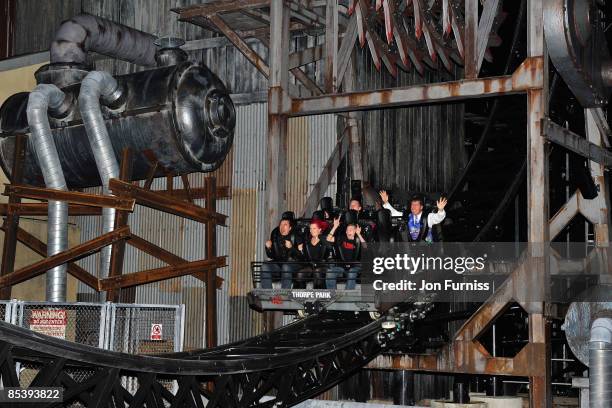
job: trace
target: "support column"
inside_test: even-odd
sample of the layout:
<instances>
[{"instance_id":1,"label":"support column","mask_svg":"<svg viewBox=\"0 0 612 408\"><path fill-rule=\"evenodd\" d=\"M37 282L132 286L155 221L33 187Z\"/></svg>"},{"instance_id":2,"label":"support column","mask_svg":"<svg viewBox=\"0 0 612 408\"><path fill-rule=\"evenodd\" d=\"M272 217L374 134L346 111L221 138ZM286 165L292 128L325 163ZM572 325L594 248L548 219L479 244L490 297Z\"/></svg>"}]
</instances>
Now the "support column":
<instances>
[{"instance_id":1,"label":"support column","mask_svg":"<svg viewBox=\"0 0 612 408\"><path fill-rule=\"evenodd\" d=\"M527 176L528 212L528 242L533 245L530 262L530 273L538 277L535 280L541 289L539 294L544 295L549 282L546 277L548 270L548 258L543 248L549 244L549 194L548 171L548 154L546 141L541 131L541 123L548 110L548 61L545 48L543 28L543 5L541 0L529 0L527 17L528 21L528 57L544 56L542 89L535 89L527 91L527 161L528 165ZM542 346L536 349L545 356L537 356L542 365L538 371L542 375L530 377L530 407L535 408L543 408L552 406L551 383L550 325L546 315L546 306L544 302L530 306L529 323L529 342Z\"/></svg>"},{"instance_id":2,"label":"support column","mask_svg":"<svg viewBox=\"0 0 612 408\"><path fill-rule=\"evenodd\" d=\"M590 170L598 189L598 195L593 201L593 205L587 210L592 210L588 218L594 220L595 238L596 245L599 247L608 247L610 241L609 220L610 215L609 213L610 203L608 190L605 173L605 166L593 161L589 161ZM596 123L593 110L589 109L585 109L585 129L588 141L599 146L603 146L603 137Z\"/></svg>"},{"instance_id":3,"label":"support column","mask_svg":"<svg viewBox=\"0 0 612 408\"><path fill-rule=\"evenodd\" d=\"M280 113L287 95L289 83L288 61L289 45L289 9L284 5L284 1L272 1L270 5L270 45L269 49L270 75L268 82L268 125L267 148L267 171L265 227L264 237L268 237L279 221L281 213L286 209L286 196L284 175L286 171L287 139L288 117ZM282 313L266 313L264 320L265 330L270 330L282 324Z\"/></svg>"},{"instance_id":4,"label":"support column","mask_svg":"<svg viewBox=\"0 0 612 408\"><path fill-rule=\"evenodd\" d=\"M4 228L4 237L2 259L0 277L10 274L14 271L14 267L16 255L17 235L19 227L19 213L15 206L22 202L20 198L11 193L8 200L8 214L4 221L3 230ZM12 184L21 184L23 177L23 164L25 160L25 153L27 145L27 136L20 135L16 137L13 166L12 171ZM10 287L0 289L0 300L5 300L10 299L11 291Z\"/></svg>"},{"instance_id":5,"label":"support column","mask_svg":"<svg viewBox=\"0 0 612 408\"><path fill-rule=\"evenodd\" d=\"M216 291L217 287L216 280L216 266L208 270L206 276L206 345L208 349L217 345L217 300ZM216 220L212 219L206 223L206 234L205 238L206 248L206 259L211 260L216 258ZM213 176L206 178L206 189L205 208L212 212L216 212L216 180Z\"/></svg>"}]
</instances>

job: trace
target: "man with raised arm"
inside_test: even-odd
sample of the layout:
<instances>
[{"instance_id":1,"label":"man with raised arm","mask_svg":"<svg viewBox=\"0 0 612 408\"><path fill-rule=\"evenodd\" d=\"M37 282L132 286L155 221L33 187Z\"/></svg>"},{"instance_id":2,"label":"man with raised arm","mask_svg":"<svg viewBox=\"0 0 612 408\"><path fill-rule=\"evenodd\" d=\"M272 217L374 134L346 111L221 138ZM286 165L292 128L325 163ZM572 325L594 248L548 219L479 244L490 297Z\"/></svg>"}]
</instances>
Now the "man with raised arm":
<instances>
[{"instance_id":1,"label":"man with raised arm","mask_svg":"<svg viewBox=\"0 0 612 408\"><path fill-rule=\"evenodd\" d=\"M432 227L442 222L445 218L446 214L444 209L447 204L447 199L443 196L436 202L437 212L433 212L426 214L423 213L424 205L423 199L419 196L413 196L410 202L410 213L408 217L408 221L405 230L403 228L402 241L409 242L419 242L417 241L433 242ZM402 211L397 211L389 202L389 198L388 193L382 189L379 193L383 203L383 207L391 212L391 216L398 217L403 215Z\"/></svg>"}]
</instances>

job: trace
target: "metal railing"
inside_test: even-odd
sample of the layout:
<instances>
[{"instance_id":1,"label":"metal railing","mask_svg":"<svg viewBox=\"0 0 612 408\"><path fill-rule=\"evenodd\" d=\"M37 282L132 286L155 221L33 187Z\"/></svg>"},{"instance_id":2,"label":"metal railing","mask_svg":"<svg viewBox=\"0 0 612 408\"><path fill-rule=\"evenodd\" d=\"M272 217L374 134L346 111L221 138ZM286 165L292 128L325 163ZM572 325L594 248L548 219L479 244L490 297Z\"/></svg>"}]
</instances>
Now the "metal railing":
<instances>
[{"instance_id":1,"label":"metal railing","mask_svg":"<svg viewBox=\"0 0 612 408\"><path fill-rule=\"evenodd\" d=\"M261 261L251 262L251 269L253 284L253 288L262 288L262 274L268 273L269 275L264 277L277 284L283 280L283 275L290 274L293 286L305 286L310 283L316 286L319 285L324 289L326 280L334 280L338 283L346 284L349 275L348 273L351 268L357 267L362 268L362 262L356 261L352 261L330 260L329 261ZM356 276L350 276L356 279L356 283L360 283L361 275L361 270L350 273L356 273ZM274 270L264 271L266 265L274 266Z\"/></svg>"}]
</instances>

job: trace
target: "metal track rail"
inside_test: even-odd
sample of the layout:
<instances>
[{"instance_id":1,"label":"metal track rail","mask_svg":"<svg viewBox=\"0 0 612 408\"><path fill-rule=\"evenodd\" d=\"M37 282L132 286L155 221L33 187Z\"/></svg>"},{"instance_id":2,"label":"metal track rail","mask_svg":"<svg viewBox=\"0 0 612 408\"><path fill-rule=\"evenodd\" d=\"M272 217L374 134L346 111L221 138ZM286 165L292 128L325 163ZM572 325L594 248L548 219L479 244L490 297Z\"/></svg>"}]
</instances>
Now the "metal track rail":
<instances>
[{"instance_id":1,"label":"metal track rail","mask_svg":"<svg viewBox=\"0 0 612 408\"><path fill-rule=\"evenodd\" d=\"M151 356L132 355L108 351L53 338L5 323L0 322L0 378L4 387L64 387L64 402L32 405L49 407L70 406L75 403L88 407L197 407L201 408L262 406L287 407L317 395L339 383L379 354L383 350L385 342L398 330L384 331L382 326L389 316L373 322L367 313L352 314L326 312L296 322L275 331L232 344L211 349ZM24 368L32 370L34 378L28 385L20 381L17 373ZM397 319L398 328L402 326L401 318Z\"/></svg>"}]
</instances>

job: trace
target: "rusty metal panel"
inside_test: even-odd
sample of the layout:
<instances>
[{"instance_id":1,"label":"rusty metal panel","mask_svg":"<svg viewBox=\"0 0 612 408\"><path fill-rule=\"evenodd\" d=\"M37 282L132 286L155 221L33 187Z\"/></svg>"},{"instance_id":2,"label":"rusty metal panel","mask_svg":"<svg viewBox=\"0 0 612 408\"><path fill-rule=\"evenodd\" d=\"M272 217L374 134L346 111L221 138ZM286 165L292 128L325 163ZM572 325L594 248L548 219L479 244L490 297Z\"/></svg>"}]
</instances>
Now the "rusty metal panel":
<instances>
[{"instance_id":1,"label":"rusty metal panel","mask_svg":"<svg viewBox=\"0 0 612 408\"><path fill-rule=\"evenodd\" d=\"M309 148L310 154L308 164L308 194L310 194L320 175L335 147L338 139L337 130L337 125L338 119L337 115L317 115L308 117L309 127L309 137L310 143ZM327 189L324 196L335 198L337 187L336 174Z\"/></svg>"},{"instance_id":2,"label":"rusty metal panel","mask_svg":"<svg viewBox=\"0 0 612 408\"><path fill-rule=\"evenodd\" d=\"M309 154L309 134L308 130L309 124L307 118L293 118L288 121L287 140L287 152L285 185L287 209L281 209L293 211L297 214L300 214L303 208L308 189L308 164L310 159Z\"/></svg>"}]
</instances>

